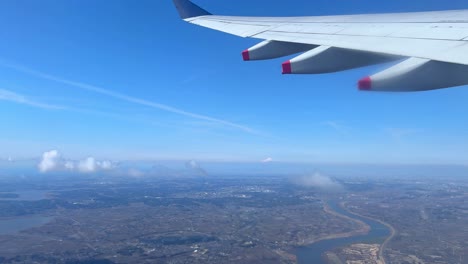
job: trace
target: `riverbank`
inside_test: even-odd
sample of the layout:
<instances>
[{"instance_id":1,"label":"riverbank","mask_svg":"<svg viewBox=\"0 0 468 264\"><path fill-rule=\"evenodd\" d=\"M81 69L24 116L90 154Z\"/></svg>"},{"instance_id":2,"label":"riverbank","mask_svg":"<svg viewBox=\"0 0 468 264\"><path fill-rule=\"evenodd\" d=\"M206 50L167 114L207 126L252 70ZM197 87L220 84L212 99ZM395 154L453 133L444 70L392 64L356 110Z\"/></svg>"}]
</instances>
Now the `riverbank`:
<instances>
[{"instance_id":1,"label":"riverbank","mask_svg":"<svg viewBox=\"0 0 468 264\"><path fill-rule=\"evenodd\" d=\"M362 215L355 212L350 211L346 206L346 202L342 202L341 204L340 202L340 206L349 213L353 215L375 221L385 226L390 230L390 234L384 241L380 246L378 257L382 264L386 264L384 253L385 249L389 242L393 239L396 234L396 230L394 227L387 223L379 219L374 218L367 216Z\"/></svg>"},{"instance_id":2,"label":"riverbank","mask_svg":"<svg viewBox=\"0 0 468 264\"><path fill-rule=\"evenodd\" d=\"M370 226L366 224L358 219L354 219L345 215L340 214L331 209L325 201L323 202L324 206L323 210L327 213L335 216L341 218L354 222L359 225L359 229L348 232L329 235L321 238L315 239L306 240L301 243L298 244L298 246L305 246L313 244L321 241L334 239L345 238L361 235L363 235L367 234L370 230Z\"/></svg>"},{"instance_id":3,"label":"riverbank","mask_svg":"<svg viewBox=\"0 0 468 264\"><path fill-rule=\"evenodd\" d=\"M381 245L391 234L389 227L381 223L381 221L375 221L371 219L357 215L345 209L341 200L331 200L324 203L324 209L329 214L351 221L357 225L356 229L350 232L331 235L317 239L310 244L296 249L296 255L298 260L298 264L329 264L330 259L325 259L324 256L328 253L337 253L333 251L340 248L346 248L352 245L360 245L358 244L374 246L374 248L358 248L363 252L361 256L367 259L366 253L374 256L375 262L381 264L378 253L380 250Z\"/></svg>"},{"instance_id":4,"label":"riverbank","mask_svg":"<svg viewBox=\"0 0 468 264\"><path fill-rule=\"evenodd\" d=\"M360 244L374 244L375 248L374 253L376 260L381 243L390 235L390 229L385 225L380 222L372 220L368 218L362 217L352 213L345 209L339 200L328 200L324 205L324 210L329 214L351 221L357 225L356 229L349 232L331 235L312 241L313 243L300 247L296 249L296 254L299 264L324 264L329 262L324 259L325 253L329 252L333 252L334 249L343 248L353 245Z\"/></svg>"},{"instance_id":5,"label":"riverbank","mask_svg":"<svg viewBox=\"0 0 468 264\"><path fill-rule=\"evenodd\" d=\"M394 227L387 223L379 220L378 219L374 219L377 221L386 226L391 230L391 234L381 245L379 252L379 259L383 262L381 263L386 264L385 258L383 252L384 254L384 251L389 242L393 239L396 234L396 230Z\"/></svg>"}]
</instances>

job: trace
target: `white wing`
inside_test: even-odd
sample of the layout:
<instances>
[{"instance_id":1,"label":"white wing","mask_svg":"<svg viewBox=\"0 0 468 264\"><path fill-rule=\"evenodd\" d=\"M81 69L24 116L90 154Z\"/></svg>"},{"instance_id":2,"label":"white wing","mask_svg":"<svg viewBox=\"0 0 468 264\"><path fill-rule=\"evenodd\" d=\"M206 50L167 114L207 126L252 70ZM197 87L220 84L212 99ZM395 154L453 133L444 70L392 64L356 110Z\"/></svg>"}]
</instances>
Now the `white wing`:
<instances>
[{"instance_id":1,"label":"white wing","mask_svg":"<svg viewBox=\"0 0 468 264\"><path fill-rule=\"evenodd\" d=\"M304 52L304 53L282 64L284 74L308 74L334 72L396 60L406 59L395 66L375 75L361 79L358 86L362 90L391 91L415 91L437 89L468 84L468 10L414 13L308 17L250 17L214 16L187 0L173 0L182 18L187 22L221 31L242 37L258 38L264 41L242 53L244 60L269 59Z\"/></svg>"}]
</instances>

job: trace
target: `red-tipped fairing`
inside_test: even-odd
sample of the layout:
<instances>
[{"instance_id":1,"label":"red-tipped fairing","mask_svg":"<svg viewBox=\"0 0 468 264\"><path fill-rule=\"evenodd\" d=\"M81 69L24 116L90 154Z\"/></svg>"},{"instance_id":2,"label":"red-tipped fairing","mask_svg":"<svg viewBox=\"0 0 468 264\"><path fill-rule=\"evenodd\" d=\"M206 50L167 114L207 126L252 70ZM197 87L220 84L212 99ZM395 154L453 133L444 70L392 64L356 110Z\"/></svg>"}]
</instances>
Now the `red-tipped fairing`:
<instances>
[{"instance_id":1,"label":"red-tipped fairing","mask_svg":"<svg viewBox=\"0 0 468 264\"><path fill-rule=\"evenodd\" d=\"M291 63L290 61L287 61L283 63L282 66L282 74L291 74L292 70Z\"/></svg>"},{"instance_id":2,"label":"red-tipped fairing","mask_svg":"<svg viewBox=\"0 0 468 264\"><path fill-rule=\"evenodd\" d=\"M245 61L249 61L250 59L249 50L244 50L242 53L243 60Z\"/></svg>"},{"instance_id":3,"label":"red-tipped fairing","mask_svg":"<svg viewBox=\"0 0 468 264\"><path fill-rule=\"evenodd\" d=\"M370 77L365 77L358 81L358 86L359 90L365 90L363 91L371 90L372 86L372 81Z\"/></svg>"}]
</instances>

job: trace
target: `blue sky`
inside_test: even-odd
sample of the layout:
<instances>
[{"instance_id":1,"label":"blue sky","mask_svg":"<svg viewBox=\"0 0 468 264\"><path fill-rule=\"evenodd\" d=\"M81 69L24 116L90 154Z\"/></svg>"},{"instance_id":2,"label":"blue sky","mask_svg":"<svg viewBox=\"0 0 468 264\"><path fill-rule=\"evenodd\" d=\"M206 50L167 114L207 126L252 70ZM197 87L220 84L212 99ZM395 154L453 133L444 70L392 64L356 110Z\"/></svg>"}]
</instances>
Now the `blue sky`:
<instances>
[{"instance_id":1,"label":"blue sky","mask_svg":"<svg viewBox=\"0 0 468 264\"><path fill-rule=\"evenodd\" d=\"M258 62L243 62L239 52L257 43L254 39L243 39L191 25L180 20L171 1L71 1L53 0L36 1L14 0L0 3L0 105L0 158L22 159L39 157L45 151L56 149L69 159L81 159L88 156L115 160L184 159L258 162L269 157L276 161L293 162L356 163L376 163L468 164L468 87L455 88L428 92L395 94L357 92L356 81L383 68L379 66L326 75L282 76L280 64L287 59ZM400 1L329 1L280 1L198 0L197 3L214 13L241 15L280 16L349 14L360 13L419 11L468 8L466 1Z\"/></svg>"}]
</instances>

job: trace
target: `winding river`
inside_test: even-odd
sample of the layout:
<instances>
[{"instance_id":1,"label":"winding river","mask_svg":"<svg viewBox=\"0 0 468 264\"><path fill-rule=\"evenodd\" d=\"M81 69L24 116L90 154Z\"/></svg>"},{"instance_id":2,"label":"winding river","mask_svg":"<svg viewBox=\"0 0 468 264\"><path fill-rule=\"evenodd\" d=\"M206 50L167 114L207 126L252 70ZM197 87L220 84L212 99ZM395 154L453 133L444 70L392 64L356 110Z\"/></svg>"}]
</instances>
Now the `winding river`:
<instances>
[{"instance_id":1,"label":"winding river","mask_svg":"<svg viewBox=\"0 0 468 264\"><path fill-rule=\"evenodd\" d=\"M391 230L386 226L379 222L367 218L352 214L341 207L338 201L329 201L328 204L329 208L337 213L363 222L370 226L370 231L365 235L359 235L343 238L338 238L319 241L310 245L298 248L296 254L299 264L317 264L326 263L321 256L326 252L339 247L343 247L351 244L360 243L375 243L382 244L386 238L391 235Z\"/></svg>"}]
</instances>

